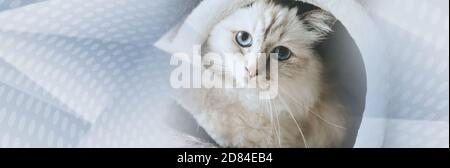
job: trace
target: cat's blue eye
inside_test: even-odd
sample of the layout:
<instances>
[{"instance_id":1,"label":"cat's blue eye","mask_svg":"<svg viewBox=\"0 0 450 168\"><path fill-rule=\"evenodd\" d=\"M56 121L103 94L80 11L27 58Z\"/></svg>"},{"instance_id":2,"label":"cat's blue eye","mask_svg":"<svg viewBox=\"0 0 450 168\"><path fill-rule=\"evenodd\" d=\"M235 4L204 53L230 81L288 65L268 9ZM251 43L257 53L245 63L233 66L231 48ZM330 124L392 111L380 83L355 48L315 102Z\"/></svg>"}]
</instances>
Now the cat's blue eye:
<instances>
[{"instance_id":1,"label":"cat's blue eye","mask_svg":"<svg viewBox=\"0 0 450 168\"><path fill-rule=\"evenodd\" d=\"M247 32L243 31L240 31L236 33L236 37L235 38L237 39L235 39L238 45L242 46L240 47L246 47L244 48L250 47L252 46L253 40L251 34Z\"/></svg>"},{"instance_id":2,"label":"cat's blue eye","mask_svg":"<svg viewBox=\"0 0 450 168\"><path fill-rule=\"evenodd\" d=\"M291 51L287 48L283 46L277 46L279 47L274 48L272 52L272 56L275 56L275 59L279 59L277 60L282 61L288 60L291 56L292 55Z\"/></svg>"}]
</instances>

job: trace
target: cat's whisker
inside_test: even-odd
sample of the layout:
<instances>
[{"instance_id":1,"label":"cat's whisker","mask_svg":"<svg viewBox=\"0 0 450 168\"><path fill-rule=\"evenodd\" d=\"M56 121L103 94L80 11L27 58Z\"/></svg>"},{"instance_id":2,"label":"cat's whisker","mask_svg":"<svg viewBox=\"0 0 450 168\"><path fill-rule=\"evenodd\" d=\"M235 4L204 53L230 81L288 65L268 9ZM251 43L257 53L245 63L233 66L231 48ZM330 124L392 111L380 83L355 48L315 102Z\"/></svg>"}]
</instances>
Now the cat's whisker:
<instances>
[{"instance_id":1,"label":"cat's whisker","mask_svg":"<svg viewBox=\"0 0 450 168\"><path fill-rule=\"evenodd\" d=\"M268 110L270 117L270 121L271 131L271 135L274 135L275 132L276 136L278 134L276 130L275 131L275 126L274 122L273 113L271 109L270 110L269 105L267 101L264 101L264 106L266 109L267 112ZM271 136L269 136L269 139L271 139Z\"/></svg>"},{"instance_id":2,"label":"cat's whisker","mask_svg":"<svg viewBox=\"0 0 450 168\"><path fill-rule=\"evenodd\" d=\"M290 108L289 107L281 97L280 99L281 103L283 103L288 109L287 111L290 116L293 120L302 138L303 142L305 146L305 148L309 148L305 135L302 129L292 112Z\"/></svg>"},{"instance_id":3,"label":"cat's whisker","mask_svg":"<svg viewBox=\"0 0 450 168\"><path fill-rule=\"evenodd\" d=\"M341 126L327 120L316 113L311 111L310 111L312 114L318 118L323 121L327 124L331 126L336 127L336 128L346 130L347 128L343 126Z\"/></svg>"},{"instance_id":4,"label":"cat's whisker","mask_svg":"<svg viewBox=\"0 0 450 168\"><path fill-rule=\"evenodd\" d=\"M343 129L345 130L346 128L343 126L341 126L330 121L329 121L316 113L311 110L308 110L311 114L321 120L328 125L336 128ZM284 97L285 96L286 96L295 102L300 102L302 101L298 101L292 96L287 92L284 92L284 90L280 88L280 92L282 92ZM304 107L303 104L302 106Z\"/></svg>"},{"instance_id":5,"label":"cat's whisker","mask_svg":"<svg viewBox=\"0 0 450 168\"><path fill-rule=\"evenodd\" d=\"M278 130L278 143L280 148L282 147L281 136L281 129L279 117L279 112L278 110L273 103L272 100L269 100L269 102L272 108L274 108L276 117L277 124Z\"/></svg>"},{"instance_id":6,"label":"cat's whisker","mask_svg":"<svg viewBox=\"0 0 450 168\"><path fill-rule=\"evenodd\" d=\"M272 120L273 118L273 128L276 132L275 138L275 142L277 142L279 147L281 147L281 130L279 126L278 114L272 107L271 101L268 102L268 103L271 108L271 112L273 117Z\"/></svg>"}]
</instances>

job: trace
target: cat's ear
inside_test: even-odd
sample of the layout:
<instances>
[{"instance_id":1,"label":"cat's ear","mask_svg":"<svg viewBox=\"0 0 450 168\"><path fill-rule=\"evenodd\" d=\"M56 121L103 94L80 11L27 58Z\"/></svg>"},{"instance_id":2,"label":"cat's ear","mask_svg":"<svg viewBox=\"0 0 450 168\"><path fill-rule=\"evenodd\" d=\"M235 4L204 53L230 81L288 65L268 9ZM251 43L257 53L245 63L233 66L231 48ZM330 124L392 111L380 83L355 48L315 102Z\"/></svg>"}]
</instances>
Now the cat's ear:
<instances>
[{"instance_id":1,"label":"cat's ear","mask_svg":"<svg viewBox=\"0 0 450 168\"><path fill-rule=\"evenodd\" d=\"M319 35L324 36L332 32L332 29L337 20L332 14L326 11L319 9L302 14L301 19L306 26L307 26L309 31L314 31L319 34Z\"/></svg>"}]
</instances>

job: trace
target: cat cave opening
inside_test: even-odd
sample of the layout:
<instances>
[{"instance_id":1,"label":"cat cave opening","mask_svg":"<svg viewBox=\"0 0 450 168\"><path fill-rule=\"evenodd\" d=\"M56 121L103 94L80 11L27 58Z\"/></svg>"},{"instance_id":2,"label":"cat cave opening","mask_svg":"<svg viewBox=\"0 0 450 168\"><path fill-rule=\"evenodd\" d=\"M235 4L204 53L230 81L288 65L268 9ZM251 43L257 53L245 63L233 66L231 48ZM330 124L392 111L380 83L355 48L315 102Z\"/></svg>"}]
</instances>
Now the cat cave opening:
<instances>
[{"instance_id":1,"label":"cat cave opening","mask_svg":"<svg viewBox=\"0 0 450 168\"><path fill-rule=\"evenodd\" d=\"M348 30L346 26L339 20L340 17L333 16L338 19L332 28L332 32L323 40L315 46L315 50L321 58L326 68L325 77L328 83L333 85L334 92L338 94L339 100L342 102L346 109L347 115L346 138L342 147L354 147L356 142L366 105L367 82L365 62L359 47L353 38L352 34ZM297 8L300 14L303 13L307 13L314 10L325 10L316 5L302 1L284 0L273 0L280 4ZM332 11L327 11L334 15Z\"/></svg>"},{"instance_id":2,"label":"cat cave opening","mask_svg":"<svg viewBox=\"0 0 450 168\"><path fill-rule=\"evenodd\" d=\"M339 98L344 104L347 110L348 115L347 136L345 142L344 147L353 147L355 143L365 108L367 87L366 72L362 55L357 45L344 25L339 21L337 21L333 28L333 32L324 40L315 47L315 49L322 58L327 69L327 78L329 82L336 85L337 91Z\"/></svg>"},{"instance_id":3,"label":"cat cave opening","mask_svg":"<svg viewBox=\"0 0 450 168\"><path fill-rule=\"evenodd\" d=\"M373 70L375 65L379 63L383 54L378 54L382 47L378 47L380 44L376 37L373 24L357 24L362 22L366 23L371 21L354 1L325 2L316 0L318 1L310 1L318 8L323 9L329 12L338 19L332 28L333 31L329 35L314 47L315 51L321 56L327 71L326 80L335 86L338 97L341 102L346 108L347 115L346 136L342 147L346 147L351 148L360 146L361 129L367 130L367 127L376 132L378 127L382 130L382 127L364 124L367 113L371 114L383 111L382 107L382 103L370 103L379 98L378 89L373 89L375 85L367 86L375 81L383 81L383 77ZM256 0L236 0L231 3L227 0L204 0L193 11L180 26L176 28L167 34L158 42L155 45L159 48L171 53L190 51L193 45L204 43L213 26L217 23L224 13L228 13L245 4ZM215 141L207 135L205 131L185 131L189 126L183 125L184 132L196 137L207 140L212 143ZM189 115L184 115L184 121L190 120L193 125L198 129L199 124ZM362 15L346 15L350 9ZM332 5L335 3L342 3L346 5ZM280 0L286 2L295 2L288 0ZM372 34L366 32L371 30ZM181 125L177 122L179 129ZM378 48L376 53L374 48ZM369 62L373 64L366 64Z\"/></svg>"}]
</instances>

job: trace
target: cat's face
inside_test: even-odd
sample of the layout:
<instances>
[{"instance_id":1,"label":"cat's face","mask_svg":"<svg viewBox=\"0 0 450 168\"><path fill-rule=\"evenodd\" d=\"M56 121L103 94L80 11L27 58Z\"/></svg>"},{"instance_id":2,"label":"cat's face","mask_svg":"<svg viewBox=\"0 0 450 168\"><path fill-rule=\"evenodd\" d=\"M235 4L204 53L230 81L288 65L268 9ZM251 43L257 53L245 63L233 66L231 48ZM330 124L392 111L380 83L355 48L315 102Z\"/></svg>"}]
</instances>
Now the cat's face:
<instances>
[{"instance_id":1,"label":"cat's face","mask_svg":"<svg viewBox=\"0 0 450 168\"><path fill-rule=\"evenodd\" d=\"M217 53L226 59L232 60L233 64L232 66L229 61L223 61L223 67L226 71L226 74L235 80L239 84L245 84L253 80L258 80L258 82L268 82L274 79L278 79L279 94L300 94L305 96L309 96L313 99L317 96L321 81L322 65L319 58L314 53L312 49L313 45L324 37L331 30L330 25L334 23L335 19L327 13L321 10L312 11L307 13L302 16L297 16L297 8L289 9L265 0L261 0L256 2L250 6L237 10L215 26L207 41L208 51ZM278 60L278 66L276 71L272 70L268 66L267 61L270 57L273 60Z\"/></svg>"}]
</instances>

